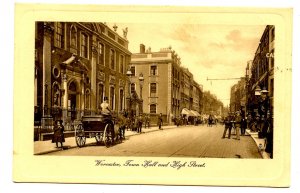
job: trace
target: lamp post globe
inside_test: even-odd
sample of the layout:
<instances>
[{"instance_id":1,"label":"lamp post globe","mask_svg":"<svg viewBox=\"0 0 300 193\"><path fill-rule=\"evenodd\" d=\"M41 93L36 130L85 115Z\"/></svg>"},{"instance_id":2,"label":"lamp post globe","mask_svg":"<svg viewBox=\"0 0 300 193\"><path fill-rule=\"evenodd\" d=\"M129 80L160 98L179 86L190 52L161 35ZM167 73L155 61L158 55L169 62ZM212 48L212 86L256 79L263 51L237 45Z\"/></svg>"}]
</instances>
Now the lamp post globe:
<instances>
[{"instance_id":1,"label":"lamp post globe","mask_svg":"<svg viewBox=\"0 0 300 193\"><path fill-rule=\"evenodd\" d=\"M261 90L260 86L257 86L255 90L255 96L260 96L261 94Z\"/></svg>"}]
</instances>

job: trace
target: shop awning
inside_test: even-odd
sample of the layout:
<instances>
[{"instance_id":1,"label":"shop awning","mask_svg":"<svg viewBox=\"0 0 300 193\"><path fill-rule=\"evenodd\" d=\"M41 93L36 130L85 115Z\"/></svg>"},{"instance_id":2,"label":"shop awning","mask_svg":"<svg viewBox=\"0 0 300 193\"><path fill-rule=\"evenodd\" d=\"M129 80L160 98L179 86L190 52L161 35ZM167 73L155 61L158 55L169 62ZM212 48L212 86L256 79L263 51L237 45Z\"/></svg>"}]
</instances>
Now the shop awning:
<instances>
[{"instance_id":1,"label":"shop awning","mask_svg":"<svg viewBox=\"0 0 300 193\"><path fill-rule=\"evenodd\" d=\"M189 116L195 116L190 112L191 111L186 108L183 108L181 114Z\"/></svg>"},{"instance_id":2,"label":"shop awning","mask_svg":"<svg viewBox=\"0 0 300 193\"><path fill-rule=\"evenodd\" d=\"M194 116L199 117L200 117L200 115L197 111L191 110L190 111Z\"/></svg>"}]
</instances>

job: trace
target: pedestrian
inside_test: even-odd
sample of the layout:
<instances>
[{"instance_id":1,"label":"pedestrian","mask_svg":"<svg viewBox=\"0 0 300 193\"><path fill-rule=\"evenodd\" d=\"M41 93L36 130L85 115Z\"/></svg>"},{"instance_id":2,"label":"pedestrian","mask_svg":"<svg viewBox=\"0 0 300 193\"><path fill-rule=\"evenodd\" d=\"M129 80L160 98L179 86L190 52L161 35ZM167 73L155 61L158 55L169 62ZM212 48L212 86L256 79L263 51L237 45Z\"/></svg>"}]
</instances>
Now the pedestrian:
<instances>
[{"instance_id":1,"label":"pedestrian","mask_svg":"<svg viewBox=\"0 0 300 193\"><path fill-rule=\"evenodd\" d=\"M182 122L182 118L180 116L176 118L176 124L178 128L182 123L180 122Z\"/></svg>"},{"instance_id":2,"label":"pedestrian","mask_svg":"<svg viewBox=\"0 0 300 193\"><path fill-rule=\"evenodd\" d=\"M247 124L246 128L251 130L252 117L250 113L247 115L246 124Z\"/></svg>"},{"instance_id":3,"label":"pedestrian","mask_svg":"<svg viewBox=\"0 0 300 193\"><path fill-rule=\"evenodd\" d=\"M236 135L236 139L239 140L240 140L240 135L241 123L242 119L240 111L238 111L236 112L235 121Z\"/></svg>"},{"instance_id":4,"label":"pedestrian","mask_svg":"<svg viewBox=\"0 0 300 193\"><path fill-rule=\"evenodd\" d=\"M61 146L60 147L63 151L63 142L65 142L64 133L64 126L62 124L62 120L57 120L54 125L54 132L53 134L52 143L56 143L56 148L59 148L58 145L59 142Z\"/></svg>"},{"instance_id":5,"label":"pedestrian","mask_svg":"<svg viewBox=\"0 0 300 193\"><path fill-rule=\"evenodd\" d=\"M134 115L132 119L132 131L136 131L137 133L137 124L138 126L137 121L137 117Z\"/></svg>"},{"instance_id":6,"label":"pedestrian","mask_svg":"<svg viewBox=\"0 0 300 193\"><path fill-rule=\"evenodd\" d=\"M227 114L229 115L225 117L224 124L225 125L223 134L222 138L225 138L226 136L227 130L228 132L228 139L230 139L231 135L232 124L233 116L232 118L231 114Z\"/></svg>"},{"instance_id":7,"label":"pedestrian","mask_svg":"<svg viewBox=\"0 0 300 193\"><path fill-rule=\"evenodd\" d=\"M241 135L244 136L246 131L247 125L247 121L245 117L242 117L241 124Z\"/></svg>"},{"instance_id":8,"label":"pedestrian","mask_svg":"<svg viewBox=\"0 0 300 193\"><path fill-rule=\"evenodd\" d=\"M145 121L144 119L145 127L146 129L147 127L150 128L150 119L149 115L145 115Z\"/></svg>"},{"instance_id":9,"label":"pedestrian","mask_svg":"<svg viewBox=\"0 0 300 193\"><path fill-rule=\"evenodd\" d=\"M123 139L125 139L125 129L127 124L127 120L126 115L123 111L123 113L120 113L117 120L117 124L119 125L119 129L120 137Z\"/></svg>"},{"instance_id":10,"label":"pedestrian","mask_svg":"<svg viewBox=\"0 0 300 193\"><path fill-rule=\"evenodd\" d=\"M210 113L208 120L208 126L211 127L212 127L213 122L213 118L211 114Z\"/></svg>"},{"instance_id":11,"label":"pedestrian","mask_svg":"<svg viewBox=\"0 0 300 193\"><path fill-rule=\"evenodd\" d=\"M137 125L137 132L140 133L142 132L143 119L141 115L139 115L138 119L137 122L138 120Z\"/></svg>"},{"instance_id":12,"label":"pedestrian","mask_svg":"<svg viewBox=\"0 0 300 193\"><path fill-rule=\"evenodd\" d=\"M158 118L158 125L160 130L164 130L162 128L163 121L162 117L162 113L161 112Z\"/></svg>"},{"instance_id":13,"label":"pedestrian","mask_svg":"<svg viewBox=\"0 0 300 193\"><path fill-rule=\"evenodd\" d=\"M266 147L265 151L270 154L270 158L273 158L273 116L269 115L268 116L267 118L268 122L268 126L266 136Z\"/></svg>"}]
</instances>

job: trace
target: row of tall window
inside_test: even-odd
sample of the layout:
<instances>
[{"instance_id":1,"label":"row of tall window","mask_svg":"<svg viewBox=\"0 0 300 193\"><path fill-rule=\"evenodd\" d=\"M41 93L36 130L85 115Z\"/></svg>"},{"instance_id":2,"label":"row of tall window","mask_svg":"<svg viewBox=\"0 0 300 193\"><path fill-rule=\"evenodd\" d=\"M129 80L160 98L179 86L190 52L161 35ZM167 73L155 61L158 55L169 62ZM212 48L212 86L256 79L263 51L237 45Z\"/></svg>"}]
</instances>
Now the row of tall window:
<instances>
[{"instance_id":1,"label":"row of tall window","mask_svg":"<svg viewBox=\"0 0 300 193\"><path fill-rule=\"evenodd\" d=\"M118 106L118 110L121 111L125 108L124 105L125 96L124 93L123 89L120 89L119 92L119 104L120 105L116 104L115 96L116 98L116 92L114 87L109 87L109 99L111 107L111 109L116 110ZM103 84L99 84L98 86L97 95L98 96L97 99L98 109L100 109L100 106L103 101L105 92L104 90L104 86Z\"/></svg>"},{"instance_id":2,"label":"row of tall window","mask_svg":"<svg viewBox=\"0 0 300 193\"><path fill-rule=\"evenodd\" d=\"M109 94L109 99L111 107L111 109L116 110L117 108L117 106L115 98L116 97L115 93L115 89L114 87L110 87ZM104 86L103 84L99 84L98 87L98 94L97 92L98 100L98 107L100 110L100 105L103 101L104 95ZM119 106L118 110L121 111L125 108L125 96L124 91L125 90L121 89L119 91ZM156 113L157 104L150 104L150 113ZM152 85L153 92L156 92L156 83L152 83L151 85ZM135 88L135 83L131 84L132 88L131 90L133 91Z\"/></svg>"},{"instance_id":3,"label":"row of tall window","mask_svg":"<svg viewBox=\"0 0 300 193\"><path fill-rule=\"evenodd\" d=\"M150 76L154 76L158 75L157 70L157 66L156 65L152 65L151 67L150 65ZM135 66L131 66L130 69L130 70L132 74L132 76L136 76L136 71Z\"/></svg>"},{"instance_id":4,"label":"row of tall window","mask_svg":"<svg viewBox=\"0 0 300 193\"><path fill-rule=\"evenodd\" d=\"M71 26L70 31L70 52L75 53L79 52L78 51L78 46L80 49L80 56L85 58L89 58L89 36L84 32L80 32L80 46L76 45L78 44L77 37L77 29L75 26ZM64 24L60 22L56 22L55 25L54 45L59 48L65 49L65 32L66 32ZM105 48L104 44L99 41L97 44L97 63L101 65L104 65L105 61ZM116 52L114 49L110 49L109 52L109 57L108 64L109 66L112 70L116 70ZM125 56L120 54L119 59L119 69L120 73L125 73Z\"/></svg>"},{"instance_id":5,"label":"row of tall window","mask_svg":"<svg viewBox=\"0 0 300 193\"><path fill-rule=\"evenodd\" d=\"M157 95L157 83L150 83L150 97L156 97ZM130 88L131 93L134 93L136 90L136 85L135 83L131 83Z\"/></svg>"}]
</instances>

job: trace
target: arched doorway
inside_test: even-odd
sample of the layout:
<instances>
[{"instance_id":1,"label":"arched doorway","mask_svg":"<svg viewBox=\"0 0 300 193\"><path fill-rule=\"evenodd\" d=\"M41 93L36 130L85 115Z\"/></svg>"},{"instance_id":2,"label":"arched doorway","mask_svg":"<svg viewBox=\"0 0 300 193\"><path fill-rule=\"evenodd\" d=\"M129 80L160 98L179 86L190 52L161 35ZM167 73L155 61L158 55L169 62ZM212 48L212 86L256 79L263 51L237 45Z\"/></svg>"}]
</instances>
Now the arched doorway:
<instances>
[{"instance_id":1,"label":"arched doorway","mask_svg":"<svg viewBox=\"0 0 300 193\"><path fill-rule=\"evenodd\" d=\"M71 119L71 120L75 120L76 119L77 111L77 86L75 82L73 81L69 84L68 89L68 117L72 118Z\"/></svg>"}]
</instances>

